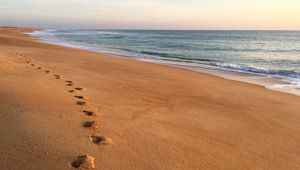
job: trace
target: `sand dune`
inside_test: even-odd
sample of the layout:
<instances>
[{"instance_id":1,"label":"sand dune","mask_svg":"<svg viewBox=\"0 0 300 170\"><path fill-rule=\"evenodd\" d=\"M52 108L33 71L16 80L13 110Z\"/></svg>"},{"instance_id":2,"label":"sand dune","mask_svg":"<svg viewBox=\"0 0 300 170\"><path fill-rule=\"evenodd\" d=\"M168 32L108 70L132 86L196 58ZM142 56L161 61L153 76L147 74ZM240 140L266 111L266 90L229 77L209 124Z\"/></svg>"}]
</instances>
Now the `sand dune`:
<instances>
[{"instance_id":1,"label":"sand dune","mask_svg":"<svg viewBox=\"0 0 300 170\"><path fill-rule=\"evenodd\" d=\"M260 86L228 80L205 74L142 62L91 52L41 43L21 33L32 29L11 29L0 29L0 124L1 128L0 157L1 161L0 169L69 169L73 167L80 167L100 169L244 169L300 169L300 97L268 90ZM101 113L101 116L90 116L94 113Z\"/></svg>"}]
</instances>

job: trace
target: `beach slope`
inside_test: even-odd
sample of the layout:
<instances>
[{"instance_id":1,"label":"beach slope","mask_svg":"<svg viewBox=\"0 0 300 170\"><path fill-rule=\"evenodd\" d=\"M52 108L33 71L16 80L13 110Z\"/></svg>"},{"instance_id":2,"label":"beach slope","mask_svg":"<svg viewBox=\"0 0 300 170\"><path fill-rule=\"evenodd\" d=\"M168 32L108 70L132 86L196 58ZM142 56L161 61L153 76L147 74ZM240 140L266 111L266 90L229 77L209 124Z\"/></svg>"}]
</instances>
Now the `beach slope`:
<instances>
[{"instance_id":1,"label":"beach slope","mask_svg":"<svg viewBox=\"0 0 300 170\"><path fill-rule=\"evenodd\" d=\"M300 169L300 97L289 94L268 90L261 86L223 79L218 77L186 70L126 59L121 57L114 57L103 54L42 43L22 33L32 29L0 28L0 125L1 129L0 156L1 161L0 169L69 169L78 156L89 154L95 158L95 169L229 169ZM92 127L87 127L86 123L100 123Z\"/></svg>"}]
</instances>

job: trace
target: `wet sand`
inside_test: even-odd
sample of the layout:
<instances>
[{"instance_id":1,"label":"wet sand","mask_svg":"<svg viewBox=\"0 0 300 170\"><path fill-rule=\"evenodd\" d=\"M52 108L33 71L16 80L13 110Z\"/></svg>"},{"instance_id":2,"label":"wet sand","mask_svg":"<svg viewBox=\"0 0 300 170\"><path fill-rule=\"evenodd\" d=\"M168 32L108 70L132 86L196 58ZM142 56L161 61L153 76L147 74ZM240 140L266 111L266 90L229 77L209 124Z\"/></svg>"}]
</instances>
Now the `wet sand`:
<instances>
[{"instance_id":1,"label":"wet sand","mask_svg":"<svg viewBox=\"0 0 300 170\"><path fill-rule=\"evenodd\" d=\"M300 97L270 90L261 86L234 81L196 72L148 63L81 50L62 47L38 42L33 38L20 34L32 29L11 29L0 29L0 124L1 128L0 157L1 161L0 169L69 169L86 157L77 158L82 155L91 155L95 160L89 158L85 166L92 167L93 160L96 169L259 169L300 169Z\"/></svg>"}]
</instances>

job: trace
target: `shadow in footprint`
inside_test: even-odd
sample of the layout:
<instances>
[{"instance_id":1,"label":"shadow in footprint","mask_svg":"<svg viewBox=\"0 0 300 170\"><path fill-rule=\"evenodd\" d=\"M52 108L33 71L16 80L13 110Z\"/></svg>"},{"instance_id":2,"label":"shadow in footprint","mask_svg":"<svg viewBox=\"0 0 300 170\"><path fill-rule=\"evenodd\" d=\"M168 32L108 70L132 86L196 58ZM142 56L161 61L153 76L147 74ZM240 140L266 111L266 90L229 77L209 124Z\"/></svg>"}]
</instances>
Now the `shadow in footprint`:
<instances>
[{"instance_id":1,"label":"shadow in footprint","mask_svg":"<svg viewBox=\"0 0 300 170\"><path fill-rule=\"evenodd\" d=\"M49 70L45 70L45 73L48 74L51 72Z\"/></svg>"},{"instance_id":2,"label":"shadow in footprint","mask_svg":"<svg viewBox=\"0 0 300 170\"><path fill-rule=\"evenodd\" d=\"M78 156L77 159L70 163L72 164L70 164L73 168L88 169L94 169L95 167L95 158L89 155L84 155L82 156Z\"/></svg>"},{"instance_id":3,"label":"shadow in footprint","mask_svg":"<svg viewBox=\"0 0 300 170\"><path fill-rule=\"evenodd\" d=\"M36 68L39 70L40 70L44 69L41 67Z\"/></svg>"},{"instance_id":4,"label":"shadow in footprint","mask_svg":"<svg viewBox=\"0 0 300 170\"><path fill-rule=\"evenodd\" d=\"M70 90L67 92L73 93L76 91L74 90Z\"/></svg>"},{"instance_id":5,"label":"shadow in footprint","mask_svg":"<svg viewBox=\"0 0 300 170\"><path fill-rule=\"evenodd\" d=\"M78 95L74 95L74 97L80 99L84 100L88 100L88 98L84 96Z\"/></svg>"},{"instance_id":6,"label":"shadow in footprint","mask_svg":"<svg viewBox=\"0 0 300 170\"><path fill-rule=\"evenodd\" d=\"M58 75L52 75L57 79L62 79L62 76Z\"/></svg>"},{"instance_id":7,"label":"shadow in footprint","mask_svg":"<svg viewBox=\"0 0 300 170\"><path fill-rule=\"evenodd\" d=\"M30 65L34 67L35 65L36 64L32 64Z\"/></svg>"},{"instance_id":8,"label":"shadow in footprint","mask_svg":"<svg viewBox=\"0 0 300 170\"><path fill-rule=\"evenodd\" d=\"M77 101L76 104L82 106L88 106L90 104L86 101Z\"/></svg>"},{"instance_id":9,"label":"shadow in footprint","mask_svg":"<svg viewBox=\"0 0 300 170\"><path fill-rule=\"evenodd\" d=\"M78 91L84 90L84 88L78 87L76 87L75 90L80 90Z\"/></svg>"},{"instance_id":10,"label":"shadow in footprint","mask_svg":"<svg viewBox=\"0 0 300 170\"><path fill-rule=\"evenodd\" d=\"M67 80L64 82L69 83L73 83L73 81Z\"/></svg>"},{"instance_id":11,"label":"shadow in footprint","mask_svg":"<svg viewBox=\"0 0 300 170\"><path fill-rule=\"evenodd\" d=\"M71 83L68 83L67 86L73 86L75 84Z\"/></svg>"},{"instance_id":12,"label":"shadow in footprint","mask_svg":"<svg viewBox=\"0 0 300 170\"><path fill-rule=\"evenodd\" d=\"M102 126L100 122L96 121L90 121L86 122L82 122L82 126L90 129L95 131L96 130L100 128Z\"/></svg>"},{"instance_id":13,"label":"shadow in footprint","mask_svg":"<svg viewBox=\"0 0 300 170\"><path fill-rule=\"evenodd\" d=\"M92 116L97 117L101 115L100 113L91 111L83 110L82 112L86 114L88 116Z\"/></svg>"},{"instance_id":14,"label":"shadow in footprint","mask_svg":"<svg viewBox=\"0 0 300 170\"><path fill-rule=\"evenodd\" d=\"M99 136L91 135L90 138L91 141L96 144L101 145L102 144L103 145L107 145L112 143L112 140L111 139L104 136Z\"/></svg>"}]
</instances>

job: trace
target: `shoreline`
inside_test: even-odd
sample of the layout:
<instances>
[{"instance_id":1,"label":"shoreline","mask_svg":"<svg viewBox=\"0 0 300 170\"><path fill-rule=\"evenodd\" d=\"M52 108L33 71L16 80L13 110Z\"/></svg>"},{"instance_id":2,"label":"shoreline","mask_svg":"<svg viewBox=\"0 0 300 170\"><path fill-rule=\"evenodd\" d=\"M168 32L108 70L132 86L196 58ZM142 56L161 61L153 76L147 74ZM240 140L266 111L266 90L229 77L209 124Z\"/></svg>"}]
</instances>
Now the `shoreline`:
<instances>
[{"instance_id":1,"label":"shoreline","mask_svg":"<svg viewBox=\"0 0 300 170\"><path fill-rule=\"evenodd\" d=\"M0 127L6 130L0 131L0 136L4 138L0 143L0 158L3 162L0 169L69 169L73 162L80 155L92 155L95 159L95 169L229 169L299 169L300 165L299 156L300 127L299 123L300 97L285 93L270 90L258 85L230 80L207 74L119 57L113 57L100 53L48 44L39 42L33 38L23 34L24 29L0 30L0 106ZM92 135L106 137L112 140L110 145L97 144L91 139ZM98 121L103 125L97 129L86 128L82 123ZM92 110L101 116L91 116L83 111Z\"/></svg>"},{"instance_id":2,"label":"shoreline","mask_svg":"<svg viewBox=\"0 0 300 170\"><path fill-rule=\"evenodd\" d=\"M132 60L152 63L170 67L184 69L196 72L213 75L221 78L225 78L225 79L238 81L262 86L267 89L277 91L294 95L300 96L300 87L286 80L282 77L268 75L255 73L250 73L242 71L232 70L225 68L207 65L198 63L197 66L191 66L192 63L188 64L181 62L177 61L153 59L141 58L120 54L114 54L109 52L105 52L100 50L95 47L83 46L83 44L73 44L70 42L64 41L58 42L54 42L48 39L40 37L31 33L35 31L26 33L25 34L37 39L40 42L71 48L85 50L95 52L113 57L120 57Z\"/></svg>"}]
</instances>

